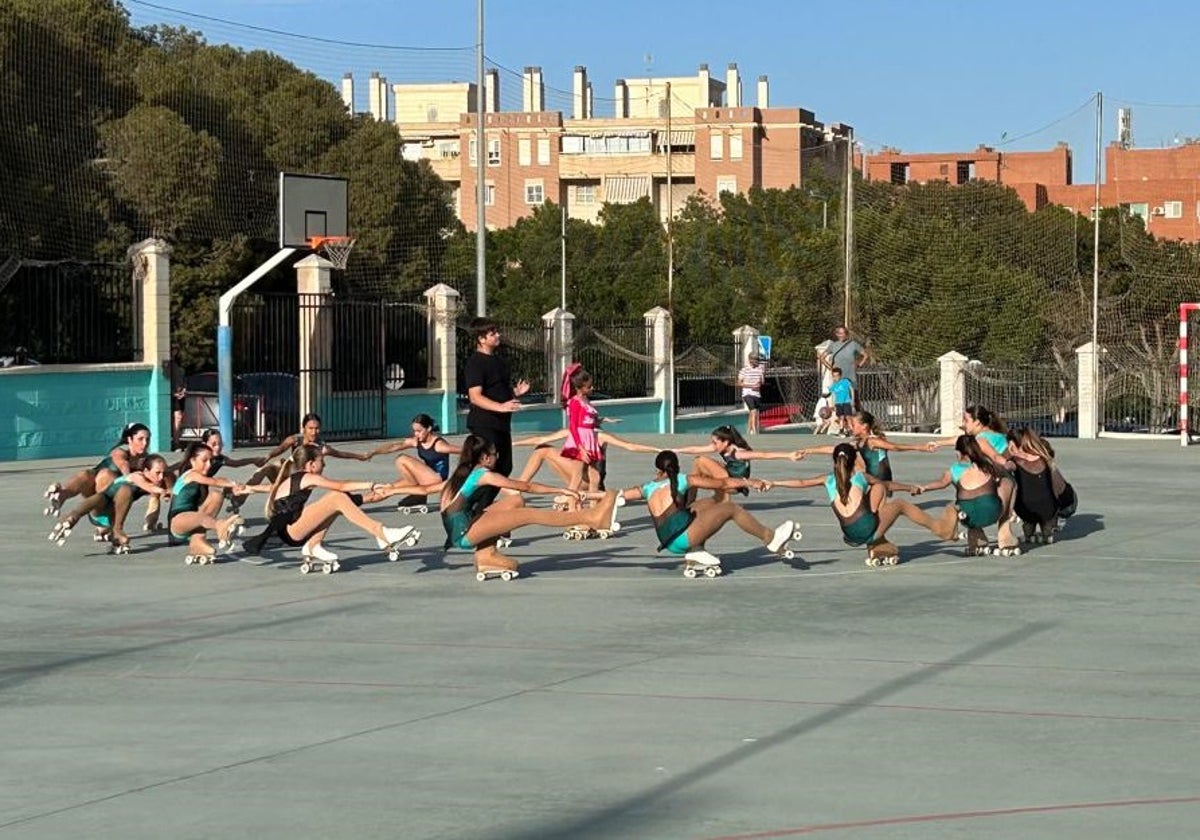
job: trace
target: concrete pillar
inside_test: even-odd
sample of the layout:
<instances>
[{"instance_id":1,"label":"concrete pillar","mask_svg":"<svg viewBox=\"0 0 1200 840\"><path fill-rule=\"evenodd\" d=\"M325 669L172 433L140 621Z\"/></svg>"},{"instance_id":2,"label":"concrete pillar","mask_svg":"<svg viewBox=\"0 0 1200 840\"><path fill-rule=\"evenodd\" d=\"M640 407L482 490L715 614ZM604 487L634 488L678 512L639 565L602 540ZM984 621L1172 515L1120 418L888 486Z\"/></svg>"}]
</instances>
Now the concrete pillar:
<instances>
[{"instance_id":1,"label":"concrete pillar","mask_svg":"<svg viewBox=\"0 0 1200 840\"><path fill-rule=\"evenodd\" d=\"M294 420L298 429L300 417L308 413L327 414L328 400L332 392L333 313L328 305L332 294L331 283L332 263L313 253L295 264L299 302L299 416Z\"/></svg>"},{"instance_id":2,"label":"concrete pillar","mask_svg":"<svg viewBox=\"0 0 1200 840\"><path fill-rule=\"evenodd\" d=\"M522 110L526 112L539 112L544 110L544 86L541 67L528 66L524 68L523 79Z\"/></svg>"},{"instance_id":3,"label":"concrete pillar","mask_svg":"<svg viewBox=\"0 0 1200 840\"><path fill-rule=\"evenodd\" d=\"M732 332L735 351L734 358L735 370L740 370L747 362L752 351L757 352L757 339L760 334L758 330L748 325L743 325Z\"/></svg>"},{"instance_id":4,"label":"concrete pillar","mask_svg":"<svg viewBox=\"0 0 1200 840\"><path fill-rule=\"evenodd\" d=\"M956 434L961 424L966 405L965 390L965 370L968 360L966 356L955 351L951 351L938 358L940 370L940 382L939 391L941 435L948 436Z\"/></svg>"},{"instance_id":5,"label":"concrete pillar","mask_svg":"<svg viewBox=\"0 0 1200 840\"><path fill-rule=\"evenodd\" d=\"M588 84L586 67L578 65L574 68L572 92L573 97L572 112L572 119L588 119Z\"/></svg>"},{"instance_id":6,"label":"concrete pillar","mask_svg":"<svg viewBox=\"0 0 1200 840\"><path fill-rule=\"evenodd\" d=\"M594 115L594 92L592 83L589 81L586 86L585 97L585 119L591 119Z\"/></svg>"},{"instance_id":7,"label":"concrete pillar","mask_svg":"<svg viewBox=\"0 0 1200 840\"><path fill-rule=\"evenodd\" d=\"M660 401L659 434L673 434L675 430L675 396L673 342L673 322L670 312L661 307L656 307L644 313L645 322L650 331L648 354L652 357L653 396Z\"/></svg>"},{"instance_id":8,"label":"concrete pillar","mask_svg":"<svg viewBox=\"0 0 1200 840\"><path fill-rule=\"evenodd\" d=\"M378 121L385 120L387 107L386 100L386 86L378 71L373 71L370 76L368 84L368 99L369 111L373 118Z\"/></svg>"},{"instance_id":9,"label":"concrete pillar","mask_svg":"<svg viewBox=\"0 0 1200 840\"><path fill-rule=\"evenodd\" d=\"M344 74L341 85L341 97L344 105L349 113L354 114L354 110L355 106L354 101L355 96L353 75L348 72Z\"/></svg>"},{"instance_id":10,"label":"concrete pillar","mask_svg":"<svg viewBox=\"0 0 1200 840\"><path fill-rule=\"evenodd\" d=\"M485 112L494 113L499 111L499 79L498 70L493 68L486 71L484 79L484 108Z\"/></svg>"},{"instance_id":11,"label":"concrete pillar","mask_svg":"<svg viewBox=\"0 0 1200 840\"><path fill-rule=\"evenodd\" d=\"M768 77L765 75L759 75L757 82L757 108L764 109L769 107L769 88Z\"/></svg>"},{"instance_id":12,"label":"concrete pillar","mask_svg":"<svg viewBox=\"0 0 1200 840\"><path fill-rule=\"evenodd\" d=\"M427 303L428 323L427 341L429 366L428 375L433 386L442 390L439 426L444 433L453 434L458 432L457 393L456 323L460 295L455 289L445 284L438 284L424 292Z\"/></svg>"},{"instance_id":13,"label":"concrete pillar","mask_svg":"<svg viewBox=\"0 0 1200 840\"><path fill-rule=\"evenodd\" d=\"M172 354L170 324L170 255L173 249L166 242L156 239L147 239L131 248L129 253L133 264L133 282L141 287L135 289L135 299L140 299L140 311L135 313L136 323L140 324L142 361L152 367L149 388L149 415L147 423L150 429L153 450L169 451L171 444L171 368Z\"/></svg>"},{"instance_id":14,"label":"concrete pillar","mask_svg":"<svg viewBox=\"0 0 1200 840\"><path fill-rule=\"evenodd\" d=\"M1096 374L1097 366L1097 347L1089 341L1075 350L1077 358L1077 373L1078 413L1077 434L1080 439L1096 439L1099 433L1101 416L1098 409L1101 393Z\"/></svg>"},{"instance_id":15,"label":"concrete pillar","mask_svg":"<svg viewBox=\"0 0 1200 840\"><path fill-rule=\"evenodd\" d=\"M726 76L726 106L733 108L740 108L742 105L742 88L740 74L736 63L729 63L727 67Z\"/></svg>"},{"instance_id":16,"label":"concrete pillar","mask_svg":"<svg viewBox=\"0 0 1200 840\"><path fill-rule=\"evenodd\" d=\"M711 96L710 72L707 63L703 63L699 65L698 74L698 91L701 102L705 108L714 104L719 106L721 102L713 103Z\"/></svg>"},{"instance_id":17,"label":"concrete pillar","mask_svg":"<svg viewBox=\"0 0 1200 840\"><path fill-rule=\"evenodd\" d=\"M547 337L547 362L548 386L557 397L557 390L562 380L563 374L574 358L573 324L576 316L561 308L557 307L541 316Z\"/></svg>"},{"instance_id":18,"label":"concrete pillar","mask_svg":"<svg viewBox=\"0 0 1200 840\"><path fill-rule=\"evenodd\" d=\"M614 117L618 119L629 117L628 87L624 79L617 79L614 85Z\"/></svg>"}]
</instances>

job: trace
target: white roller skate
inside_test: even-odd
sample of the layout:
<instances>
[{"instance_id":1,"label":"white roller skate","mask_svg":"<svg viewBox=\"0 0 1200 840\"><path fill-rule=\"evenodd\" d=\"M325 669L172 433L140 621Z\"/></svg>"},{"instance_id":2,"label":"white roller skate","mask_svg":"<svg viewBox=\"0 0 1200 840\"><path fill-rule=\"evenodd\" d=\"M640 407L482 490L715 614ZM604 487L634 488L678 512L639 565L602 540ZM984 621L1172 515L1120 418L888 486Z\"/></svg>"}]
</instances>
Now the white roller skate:
<instances>
[{"instance_id":1,"label":"white roller skate","mask_svg":"<svg viewBox=\"0 0 1200 840\"><path fill-rule=\"evenodd\" d=\"M318 567L326 575L340 570L339 555L325 548L321 543L310 546L302 547L302 561L300 567L301 574L306 574Z\"/></svg>"},{"instance_id":2,"label":"white roller skate","mask_svg":"<svg viewBox=\"0 0 1200 840\"><path fill-rule=\"evenodd\" d=\"M687 578L695 578L700 574L712 579L723 573L720 558L703 549L687 552L684 556L683 576Z\"/></svg>"},{"instance_id":3,"label":"white roller skate","mask_svg":"<svg viewBox=\"0 0 1200 840\"><path fill-rule=\"evenodd\" d=\"M802 537L802 533L793 520L787 520L775 529L772 539L768 542L767 547L770 552L780 555L783 559L790 560L794 559L795 555L794 551L787 547L790 541L799 541Z\"/></svg>"},{"instance_id":4,"label":"white roller skate","mask_svg":"<svg viewBox=\"0 0 1200 840\"><path fill-rule=\"evenodd\" d=\"M419 496L411 495L403 498L397 502L396 509L401 515L426 514L430 511L425 497Z\"/></svg>"},{"instance_id":5,"label":"white roller skate","mask_svg":"<svg viewBox=\"0 0 1200 840\"><path fill-rule=\"evenodd\" d=\"M403 526L399 528L383 527L383 537L376 539L378 548L386 551L389 561L395 562L400 558L400 545L411 547L416 545L420 539L421 533L412 526Z\"/></svg>"},{"instance_id":6,"label":"white roller skate","mask_svg":"<svg viewBox=\"0 0 1200 840\"><path fill-rule=\"evenodd\" d=\"M869 546L865 564L869 567L888 567L898 565L900 559L897 547L889 542L883 540Z\"/></svg>"},{"instance_id":7,"label":"white roller skate","mask_svg":"<svg viewBox=\"0 0 1200 840\"><path fill-rule=\"evenodd\" d=\"M503 549L512 545L514 539L510 536L499 536L496 541L496 549Z\"/></svg>"},{"instance_id":8,"label":"white roller skate","mask_svg":"<svg viewBox=\"0 0 1200 840\"><path fill-rule=\"evenodd\" d=\"M208 552L200 552L202 553L189 554L185 556L185 565L196 565L200 566L209 565L214 565L216 561L216 554Z\"/></svg>"},{"instance_id":9,"label":"white roller skate","mask_svg":"<svg viewBox=\"0 0 1200 840\"><path fill-rule=\"evenodd\" d=\"M110 540L110 531L104 528L97 527L93 534L93 541L98 543L109 542Z\"/></svg>"},{"instance_id":10,"label":"white roller skate","mask_svg":"<svg viewBox=\"0 0 1200 840\"><path fill-rule=\"evenodd\" d=\"M129 554L131 549L128 541L123 542L111 542L109 550L109 553L113 555L125 555Z\"/></svg>"},{"instance_id":11,"label":"white roller skate","mask_svg":"<svg viewBox=\"0 0 1200 840\"><path fill-rule=\"evenodd\" d=\"M63 546L70 535L72 530L72 524L65 520L56 523L53 527L47 538L50 541L56 543L59 547Z\"/></svg>"},{"instance_id":12,"label":"white roller skate","mask_svg":"<svg viewBox=\"0 0 1200 840\"><path fill-rule=\"evenodd\" d=\"M235 549L235 538L244 532L244 521L240 516L236 516L232 522L225 529L225 533L223 537L218 533L218 540L217 553L226 553Z\"/></svg>"},{"instance_id":13,"label":"white roller skate","mask_svg":"<svg viewBox=\"0 0 1200 840\"><path fill-rule=\"evenodd\" d=\"M49 486L42 496L46 501L46 505L43 510L44 516L51 517L56 517L60 514L62 505L62 489L60 485L56 483Z\"/></svg>"}]
</instances>

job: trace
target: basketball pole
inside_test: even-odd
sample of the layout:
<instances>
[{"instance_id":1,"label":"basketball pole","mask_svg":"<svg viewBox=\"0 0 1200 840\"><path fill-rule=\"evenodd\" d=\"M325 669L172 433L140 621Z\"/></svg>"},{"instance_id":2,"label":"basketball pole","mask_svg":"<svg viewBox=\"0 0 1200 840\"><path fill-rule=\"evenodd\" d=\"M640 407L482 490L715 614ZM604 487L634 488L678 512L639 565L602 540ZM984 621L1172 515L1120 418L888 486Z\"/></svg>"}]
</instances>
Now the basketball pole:
<instances>
[{"instance_id":1,"label":"basketball pole","mask_svg":"<svg viewBox=\"0 0 1200 840\"><path fill-rule=\"evenodd\" d=\"M486 286L486 153L484 123L485 116L484 43L484 0L477 0L477 42L476 49L477 69L476 134L476 173L477 181L476 198L477 208L476 221L477 225L476 242L477 259L476 264L476 315L481 318L487 315Z\"/></svg>"}]
</instances>

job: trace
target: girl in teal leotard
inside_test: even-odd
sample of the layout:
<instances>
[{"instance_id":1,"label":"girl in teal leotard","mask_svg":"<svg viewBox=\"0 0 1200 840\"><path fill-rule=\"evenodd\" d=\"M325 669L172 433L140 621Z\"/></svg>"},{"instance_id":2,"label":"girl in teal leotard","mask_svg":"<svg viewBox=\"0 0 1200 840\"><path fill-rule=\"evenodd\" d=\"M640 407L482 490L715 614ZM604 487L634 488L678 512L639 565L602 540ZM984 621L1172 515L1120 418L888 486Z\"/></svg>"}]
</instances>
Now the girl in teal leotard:
<instances>
[{"instance_id":1,"label":"girl in teal leotard","mask_svg":"<svg viewBox=\"0 0 1200 840\"><path fill-rule=\"evenodd\" d=\"M79 471L65 482L51 484L42 495L47 501L43 514L58 517L64 502L77 495L89 496L105 490L117 476L126 474L141 467L140 462L148 450L150 439L150 429L142 423L130 423L123 428L119 442L95 466Z\"/></svg>"},{"instance_id":2,"label":"girl in teal leotard","mask_svg":"<svg viewBox=\"0 0 1200 840\"><path fill-rule=\"evenodd\" d=\"M998 544L1001 551L1007 553L1017 548L1017 541L1011 530L1011 512L1013 503L1014 483L1008 475L983 449L976 436L965 434L956 439L955 447L960 460L950 467L939 480L919 486L922 492L955 486L956 502L944 511L942 516L930 530L945 539L951 538L957 529L956 522L960 521L966 527L970 554L982 553L986 550L987 540L983 528L996 524L998 529Z\"/></svg>"},{"instance_id":3,"label":"girl in teal leotard","mask_svg":"<svg viewBox=\"0 0 1200 840\"><path fill-rule=\"evenodd\" d=\"M754 450L734 426L722 425L713 429L709 445L681 447L675 450L676 454L689 454L702 455L693 461L692 474L717 479L733 478L738 479L750 477L752 460L797 460L802 457L798 452ZM728 500L728 490L717 488L712 498L717 501ZM744 487L734 491L746 496L748 492Z\"/></svg>"},{"instance_id":4,"label":"girl in teal leotard","mask_svg":"<svg viewBox=\"0 0 1200 840\"><path fill-rule=\"evenodd\" d=\"M104 489L89 496L69 514L58 521L48 538L62 545L79 520L86 515L97 528L98 540L110 540L114 551L124 552L130 542L123 529L125 519L133 502L144 496L160 498L170 494L165 479L166 461L161 455L148 455L141 460L141 468L119 476Z\"/></svg>"},{"instance_id":5,"label":"girl in teal leotard","mask_svg":"<svg viewBox=\"0 0 1200 840\"><path fill-rule=\"evenodd\" d=\"M474 550L476 572L485 573L490 571L515 573L519 567L515 560L500 553L497 547L498 539L528 525L556 527L586 526L593 529L613 529L615 521L616 493L595 494L532 482L512 479L494 471L498 455L495 445L476 435L469 435L463 443L459 462L442 489L439 507L447 537L446 546ZM599 502L591 509L560 511L524 507L522 493L564 494L581 501L594 497ZM482 508L481 500L487 497L485 490L490 487L502 490L492 504Z\"/></svg>"}]
</instances>

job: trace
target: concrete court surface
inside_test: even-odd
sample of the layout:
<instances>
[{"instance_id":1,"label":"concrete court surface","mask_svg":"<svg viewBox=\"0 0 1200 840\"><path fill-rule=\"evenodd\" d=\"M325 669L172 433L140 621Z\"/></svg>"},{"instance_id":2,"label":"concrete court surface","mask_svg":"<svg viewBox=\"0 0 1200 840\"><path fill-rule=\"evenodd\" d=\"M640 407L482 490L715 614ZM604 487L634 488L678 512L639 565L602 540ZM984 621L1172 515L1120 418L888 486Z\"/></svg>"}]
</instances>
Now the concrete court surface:
<instances>
[{"instance_id":1,"label":"concrete court surface","mask_svg":"<svg viewBox=\"0 0 1200 840\"><path fill-rule=\"evenodd\" d=\"M0 560L0 838L579 838L942 838L1189 838L1200 824L1200 673L1196 653L1199 564L1193 531L1200 450L1162 441L1054 441L1082 503L1059 543L1012 558L971 558L905 525L892 533L909 561L895 569L867 569L860 550L844 546L820 490L754 495L746 504L769 525L794 515L805 529L797 568L769 556L731 525L709 544L727 563L722 579L683 579L676 558L656 553L644 506L625 508L625 530L612 540L569 544L547 529L520 532L512 549L527 577L477 583L465 552L443 556L437 515L418 517L425 539L393 565L344 522L336 525L328 543L343 556L342 572L299 575L295 550L207 567L184 567L182 549L152 548L162 537L136 537L134 554L112 558L80 527L63 549L48 543L39 492L87 461L22 463L0 467L6 550ZM898 478L930 481L953 459L946 451L896 457ZM649 458L614 450L610 486L628 486L650 477ZM370 464L330 461L333 477L388 479L392 468L383 457ZM758 476L814 475L829 464L820 458L805 463L759 462ZM812 444L813 437L771 433L755 441L763 449ZM683 445L683 438L632 436L662 445ZM399 515L382 504L374 508L390 523ZM918 501L940 507L945 493Z\"/></svg>"}]
</instances>

